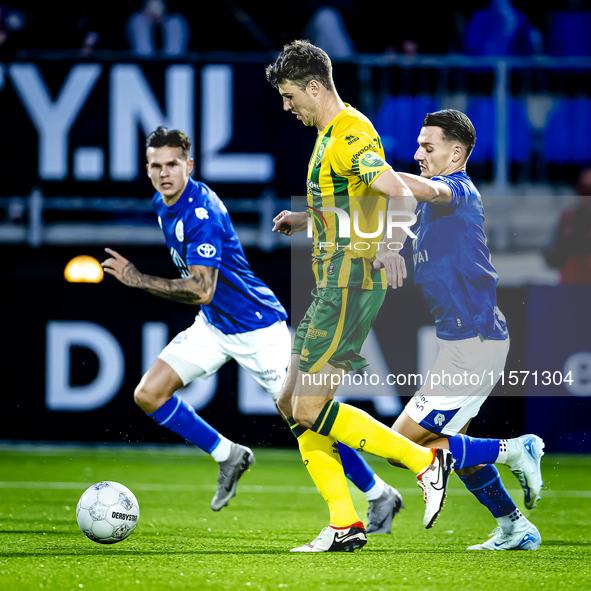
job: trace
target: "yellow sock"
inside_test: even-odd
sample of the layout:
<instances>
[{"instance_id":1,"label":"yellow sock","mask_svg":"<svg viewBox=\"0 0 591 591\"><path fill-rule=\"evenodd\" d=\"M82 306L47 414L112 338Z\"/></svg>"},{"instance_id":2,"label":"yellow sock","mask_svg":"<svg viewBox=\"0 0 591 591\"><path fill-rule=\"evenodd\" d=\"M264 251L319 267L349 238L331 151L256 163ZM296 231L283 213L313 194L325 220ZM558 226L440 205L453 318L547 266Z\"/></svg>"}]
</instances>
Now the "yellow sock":
<instances>
[{"instance_id":1,"label":"yellow sock","mask_svg":"<svg viewBox=\"0 0 591 591\"><path fill-rule=\"evenodd\" d=\"M338 452L338 444L334 439L320 435L310 430L307 430L297 438L304 463L316 486L327 503L330 511L330 524L336 527L346 527L360 521L354 508L349 491Z\"/></svg>"},{"instance_id":2,"label":"yellow sock","mask_svg":"<svg viewBox=\"0 0 591 591\"><path fill-rule=\"evenodd\" d=\"M379 422L363 411L347 404L332 401L326 404L312 429L321 434L325 434L354 449L361 450L386 459L391 459L403 464L416 474L432 463L433 454L431 450L418 445Z\"/></svg>"}]
</instances>

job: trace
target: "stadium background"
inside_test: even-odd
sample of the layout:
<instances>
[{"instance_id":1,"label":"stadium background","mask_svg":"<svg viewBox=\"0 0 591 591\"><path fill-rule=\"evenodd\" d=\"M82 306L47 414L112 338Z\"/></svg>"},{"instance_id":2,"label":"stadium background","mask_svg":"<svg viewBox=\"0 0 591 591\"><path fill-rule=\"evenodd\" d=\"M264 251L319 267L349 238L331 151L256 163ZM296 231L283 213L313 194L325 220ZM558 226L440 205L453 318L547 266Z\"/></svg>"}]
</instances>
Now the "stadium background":
<instances>
[{"instance_id":1,"label":"stadium background","mask_svg":"<svg viewBox=\"0 0 591 591\"><path fill-rule=\"evenodd\" d=\"M102 259L105 245L117 249L143 272L173 278L176 273L151 212L152 187L144 173L143 136L161 124L182 128L192 136L197 178L204 180L226 201L254 271L278 294L295 326L309 297L311 277L307 265L309 244L270 234L271 218L304 190L305 172L315 133L283 112L278 95L264 80L264 69L284 43L301 36L318 3L298 3L286 19L272 2L168 3L169 12L183 11L191 26L191 41L183 56L139 57L130 50L125 37L125 20L141 3L108 2L79 4L65 12L55 4L31 2L26 9L3 4L1 30L7 32L0 69L0 98L4 120L3 181L0 193L0 243L6 343L3 363L5 419L0 439L15 441L175 442L179 439L157 427L132 403L133 388L163 342L191 323L195 310L126 288L108 276L101 284L71 284L63 279L64 266L78 253ZM570 34L583 45L565 56L552 26L557 16L521 2L513 3L540 33L538 46L510 55L473 55L463 43L472 14L486 3L456 3L455 12L446 12L434 1L421 6L419 15L407 7L394 19L380 18L378 7L364 8L352 1L336 3L354 43L354 54L334 59L336 84L342 98L370 116L382 136L389 160L399 170L416 171L412 156L423 113L445 107L464 109L474 122L479 139L467 169L484 195L489 241L500 277L499 305L507 317L512 340L508 371L573 372L573 385L535 385L531 378L515 386L498 386L472 427L474 435L514 436L532 430L545 438L548 451L591 452L587 430L591 395L591 286L559 286L559 275L543 259L562 210L576 202L574 187L580 170L591 165L591 145L587 138L591 119L591 62L583 35ZM293 441L271 405L231 362L214 378L184 392L208 421L236 440L255 445L293 445ZM390 292L371 343L370 370L408 375L425 369L432 358L432 318L410 282L400 291ZM345 392L380 419L390 423L415 389L410 386ZM89 50L81 47L93 31L99 39ZM573 10L566 1L555 10Z\"/></svg>"}]
</instances>

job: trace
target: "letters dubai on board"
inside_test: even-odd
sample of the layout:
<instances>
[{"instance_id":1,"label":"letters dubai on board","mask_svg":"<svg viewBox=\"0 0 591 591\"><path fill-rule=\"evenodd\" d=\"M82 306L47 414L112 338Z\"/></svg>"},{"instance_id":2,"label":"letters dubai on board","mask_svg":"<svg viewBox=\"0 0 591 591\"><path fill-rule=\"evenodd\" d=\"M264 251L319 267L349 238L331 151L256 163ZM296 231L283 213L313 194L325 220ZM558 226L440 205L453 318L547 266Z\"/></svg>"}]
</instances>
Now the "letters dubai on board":
<instances>
[{"instance_id":1,"label":"letters dubai on board","mask_svg":"<svg viewBox=\"0 0 591 591\"><path fill-rule=\"evenodd\" d=\"M98 323L86 321L52 321L46 324L46 392L45 403L48 410L56 412L86 412L96 410L106 405L120 393L124 378L126 364L123 349L113 334ZM395 385L387 385L387 377L390 372L376 336L372 330L360 353L370 361L373 374L379 377L379 385L371 388L353 384L343 386L339 391L339 400L363 400L372 402L377 413L389 417L398 415L402 409L402 404ZM239 367L238 376L237 399L238 410L245 415L276 415L277 411L271 398L252 377ZM147 371L159 353L169 341L169 328L165 322L145 322L142 327L141 373ZM71 351L72 347L83 347L91 350L98 359L98 373L90 383L83 385L72 385L70 380L71 370ZM179 393L198 411L206 407L214 397L218 384L218 377L215 373L210 379L197 379Z\"/></svg>"}]
</instances>

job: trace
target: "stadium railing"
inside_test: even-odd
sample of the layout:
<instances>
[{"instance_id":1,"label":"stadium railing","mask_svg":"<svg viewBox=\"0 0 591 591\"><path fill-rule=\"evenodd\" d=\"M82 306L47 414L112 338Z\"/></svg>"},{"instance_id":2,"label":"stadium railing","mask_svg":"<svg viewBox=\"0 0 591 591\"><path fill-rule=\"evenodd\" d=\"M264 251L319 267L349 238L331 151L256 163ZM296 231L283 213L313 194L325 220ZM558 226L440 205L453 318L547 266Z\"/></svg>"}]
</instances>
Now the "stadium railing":
<instances>
[{"instance_id":1,"label":"stadium railing","mask_svg":"<svg viewBox=\"0 0 591 591\"><path fill-rule=\"evenodd\" d=\"M385 54L381 55L358 55L349 60L335 60L335 76L348 72L348 92L357 92L357 106L374 121L382 137L388 157L397 169L412 170L418 127L425 112L441 108L457 108L468 113L477 128L477 146L470 160L470 172L486 197L487 223L493 251L512 252L543 247L550 239L551 231L561 209L571 203L575 176L582 167L591 165L591 145L585 131L591 127L591 58L562 58L542 56L497 58L454 55L437 56ZM44 197L39 189L34 189L29 196L0 197L0 243L27 243L32 246L110 241L110 233L141 244L162 243L158 230L148 218L151 206L150 201L131 197L114 198L80 197ZM263 186L258 199L230 199L225 201L231 214L244 215L246 222L238 224L246 245L269 250L288 243L264 230L275 212L290 205L288 195L271 195ZM90 61L94 62L145 61L124 53L99 51L86 58L71 52L21 52L16 61ZM274 56L267 53L219 53L188 53L182 61L199 65L227 62L236 66L268 63ZM129 232L121 233L122 224L129 228ZM536 216L529 215L535 202Z\"/></svg>"}]
</instances>

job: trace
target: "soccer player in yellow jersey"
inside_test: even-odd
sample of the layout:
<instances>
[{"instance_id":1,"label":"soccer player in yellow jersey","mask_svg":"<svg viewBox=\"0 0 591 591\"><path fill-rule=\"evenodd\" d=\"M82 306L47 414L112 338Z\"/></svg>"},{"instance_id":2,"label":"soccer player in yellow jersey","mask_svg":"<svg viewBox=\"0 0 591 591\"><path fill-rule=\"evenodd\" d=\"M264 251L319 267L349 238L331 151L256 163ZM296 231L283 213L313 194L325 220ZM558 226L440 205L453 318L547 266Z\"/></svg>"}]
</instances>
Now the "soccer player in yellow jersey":
<instances>
[{"instance_id":1,"label":"soccer player in yellow jersey","mask_svg":"<svg viewBox=\"0 0 591 591\"><path fill-rule=\"evenodd\" d=\"M443 505L452 460L448 450L425 448L412 442L353 406L332 401L339 383L349 370L362 368L368 363L359 353L383 302L387 287L406 276L404 261L392 246L404 242L405 233L399 228L381 242L381 251L376 251L381 238L368 238L380 225L380 217L385 218L386 210L414 212L416 202L407 186L385 161L378 134L365 116L341 100L334 86L331 61L325 52L306 41L298 40L284 47L277 60L266 68L267 79L279 90L285 110L293 114L307 126L316 127L319 133L309 165L307 183L308 204L314 214L313 268L317 283L312 304L298 327L288 373L278 404L279 409L297 438L304 463L329 507L330 523L313 541L291 551L300 552L350 551L363 547L367 541L365 529L353 506L335 442L404 464L416 474L425 498L424 526L432 526ZM307 228L309 213L284 211L274 218L274 230L288 235Z\"/></svg>"}]
</instances>

